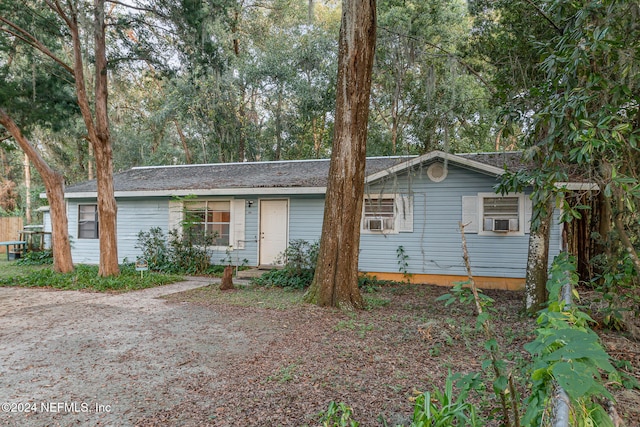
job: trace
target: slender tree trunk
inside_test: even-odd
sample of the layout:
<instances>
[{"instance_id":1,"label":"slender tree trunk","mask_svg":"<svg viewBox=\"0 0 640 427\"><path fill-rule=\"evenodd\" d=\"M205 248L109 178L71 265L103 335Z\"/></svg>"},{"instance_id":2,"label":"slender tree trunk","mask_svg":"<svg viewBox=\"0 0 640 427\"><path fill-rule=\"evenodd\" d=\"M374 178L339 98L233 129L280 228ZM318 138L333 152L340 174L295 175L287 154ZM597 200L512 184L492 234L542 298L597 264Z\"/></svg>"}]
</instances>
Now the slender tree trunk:
<instances>
[{"instance_id":1,"label":"slender tree trunk","mask_svg":"<svg viewBox=\"0 0 640 427\"><path fill-rule=\"evenodd\" d=\"M314 21L314 0L309 0L308 3L308 21L311 25Z\"/></svg>"},{"instance_id":2,"label":"slender tree trunk","mask_svg":"<svg viewBox=\"0 0 640 427\"><path fill-rule=\"evenodd\" d=\"M68 223L64 198L64 181L63 176L49 167L40 155L23 135L20 129L7 113L2 109L0 109L0 124L5 127L14 138L33 164L40 174L44 182L46 190L47 198L49 202L52 225L52 247L54 262L54 270L63 273L70 272L74 269L72 260L70 243L68 235Z\"/></svg>"},{"instance_id":3,"label":"slender tree trunk","mask_svg":"<svg viewBox=\"0 0 640 427\"><path fill-rule=\"evenodd\" d=\"M187 164L191 164L192 162L192 156L189 148L187 142L186 138L179 123L178 123L177 119L173 119L173 122L175 126L182 144L185 155L185 160Z\"/></svg>"},{"instance_id":4,"label":"slender tree trunk","mask_svg":"<svg viewBox=\"0 0 640 427\"><path fill-rule=\"evenodd\" d=\"M278 97L276 106L275 119L276 143L275 156L274 160L281 160L282 140L282 107L283 101L281 87L278 90Z\"/></svg>"},{"instance_id":5,"label":"slender tree trunk","mask_svg":"<svg viewBox=\"0 0 640 427\"><path fill-rule=\"evenodd\" d=\"M547 300L548 296L546 286L548 275L549 249L550 231L553 218L553 201L550 196L544 205L544 212L540 212L540 222L537 228L532 228L530 232L528 256L525 287L525 298L526 308L529 313L536 313L543 305ZM534 209L540 209L540 208L534 205Z\"/></svg>"},{"instance_id":6,"label":"slender tree trunk","mask_svg":"<svg viewBox=\"0 0 640 427\"><path fill-rule=\"evenodd\" d=\"M333 306L347 309L364 307L364 302L358 288L358 261L360 237L360 222L364 192L364 175L366 156L366 144L372 69L375 46L376 24L376 0L342 0L342 19L339 40L339 54L335 127L324 213L323 229L316 271L312 284L306 296L307 301L323 306Z\"/></svg>"},{"instance_id":7,"label":"slender tree trunk","mask_svg":"<svg viewBox=\"0 0 640 427\"><path fill-rule=\"evenodd\" d=\"M25 216L27 224L32 224L32 216L31 193L31 173L29 157L25 152L23 162L24 170L26 195L25 196Z\"/></svg>"}]
</instances>

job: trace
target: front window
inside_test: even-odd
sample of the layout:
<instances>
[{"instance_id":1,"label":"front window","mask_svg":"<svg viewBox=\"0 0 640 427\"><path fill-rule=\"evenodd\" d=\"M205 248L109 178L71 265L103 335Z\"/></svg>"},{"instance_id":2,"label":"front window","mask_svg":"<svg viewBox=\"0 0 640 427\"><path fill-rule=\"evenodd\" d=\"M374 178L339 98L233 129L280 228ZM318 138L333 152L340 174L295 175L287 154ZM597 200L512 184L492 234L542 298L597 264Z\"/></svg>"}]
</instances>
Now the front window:
<instances>
[{"instance_id":1,"label":"front window","mask_svg":"<svg viewBox=\"0 0 640 427\"><path fill-rule=\"evenodd\" d=\"M78 222L78 239L99 239L98 214L97 205L92 204L90 205L79 205Z\"/></svg>"},{"instance_id":2,"label":"front window","mask_svg":"<svg viewBox=\"0 0 640 427\"><path fill-rule=\"evenodd\" d=\"M395 222L395 199L392 197L375 198L367 197L364 201L364 208L363 229L371 231L393 231Z\"/></svg>"},{"instance_id":3,"label":"front window","mask_svg":"<svg viewBox=\"0 0 640 427\"><path fill-rule=\"evenodd\" d=\"M195 244L218 246L229 246L230 222L230 201L203 201L201 202L191 202L185 204L185 214L183 226L183 236L189 239Z\"/></svg>"},{"instance_id":4,"label":"front window","mask_svg":"<svg viewBox=\"0 0 640 427\"><path fill-rule=\"evenodd\" d=\"M505 233L519 231L520 205L520 197L485 197L482 199L483 207L483 226L484 231L490 231L500 233Z\"/></svg>"}]
</instances>

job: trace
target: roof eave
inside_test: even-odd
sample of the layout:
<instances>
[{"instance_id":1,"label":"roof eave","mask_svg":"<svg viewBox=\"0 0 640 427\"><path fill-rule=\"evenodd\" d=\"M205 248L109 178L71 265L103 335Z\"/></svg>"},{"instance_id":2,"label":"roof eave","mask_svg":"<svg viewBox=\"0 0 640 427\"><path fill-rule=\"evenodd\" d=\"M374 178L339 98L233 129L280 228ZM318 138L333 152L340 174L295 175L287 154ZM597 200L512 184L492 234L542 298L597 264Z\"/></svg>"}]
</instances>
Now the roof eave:
<instances>
[{"instance_id":1,"label":"roof eave","mask_svg":"<svg viewBox=\"0 0 640 427\"><path fill-rule=\"evenodd\" d=\"M195 196L246 196L266 194L273 195L321 194L326 194L326 187L259 187L257 188L234 188L212 189L174 190L151 190L129 191L115 191L114 196L118 198L153 197L182 197L194 195ZM75 192L65 193L65 199L76 199L97 198L97 192L93 191Z\"/></svg>"}]
</instances>

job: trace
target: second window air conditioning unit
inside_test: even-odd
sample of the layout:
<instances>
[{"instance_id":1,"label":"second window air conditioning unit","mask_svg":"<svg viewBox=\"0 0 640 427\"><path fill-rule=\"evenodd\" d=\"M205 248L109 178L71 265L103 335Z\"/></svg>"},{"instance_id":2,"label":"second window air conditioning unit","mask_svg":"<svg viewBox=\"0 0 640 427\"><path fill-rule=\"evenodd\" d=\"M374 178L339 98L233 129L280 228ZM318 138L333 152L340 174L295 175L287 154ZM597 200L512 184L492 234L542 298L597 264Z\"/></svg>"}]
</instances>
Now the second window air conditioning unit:
<instances>
[{"instance_id":1,"label":"second window air conditioning unit","mask_svg":"<svg viewBox=\"0 0 640 427\"><path fill-rule=\"evenodd\" d=\"M373 231L383 231L384 229L384 220L379 218L367 218L366 221L366 229Z\"/></svg>"}]
</instances>

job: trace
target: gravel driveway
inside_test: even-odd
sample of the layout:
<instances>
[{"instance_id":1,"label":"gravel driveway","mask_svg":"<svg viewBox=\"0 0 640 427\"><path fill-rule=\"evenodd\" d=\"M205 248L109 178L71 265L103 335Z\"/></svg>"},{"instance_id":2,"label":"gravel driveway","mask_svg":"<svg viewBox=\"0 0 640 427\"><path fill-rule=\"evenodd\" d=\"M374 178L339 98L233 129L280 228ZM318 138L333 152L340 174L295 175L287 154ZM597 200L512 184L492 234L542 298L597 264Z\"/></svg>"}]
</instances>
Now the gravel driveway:
<instances>
[{"instance_id":1,"label":"gravel driveway","mask_svg":"<svg viewBox=\"0 0 640 427\"><path fill-rule=\"evenodd\" d=\"M0 425L19 426L130 426L141 417L178 404L190 392L182 387L180 377L204 374L215 377L224 367L223 362L230 356L244 356L251 352L247 337L241 332L229 330L217 311L187 304L170 304L157 297L208 285L212 280L193 280L145 290L115 295L85 292L14 288L0 288L0 402L2 406Z\"/></svg>"}]
</instances>

